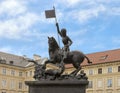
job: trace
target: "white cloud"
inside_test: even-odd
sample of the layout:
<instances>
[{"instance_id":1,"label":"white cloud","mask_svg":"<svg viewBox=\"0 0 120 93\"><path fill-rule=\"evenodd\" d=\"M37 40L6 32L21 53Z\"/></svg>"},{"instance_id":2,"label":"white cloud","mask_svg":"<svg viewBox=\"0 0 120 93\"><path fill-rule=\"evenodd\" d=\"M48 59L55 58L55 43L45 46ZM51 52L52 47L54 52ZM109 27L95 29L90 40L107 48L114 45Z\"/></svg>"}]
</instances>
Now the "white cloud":
<instances>
[{"instance_id":1,"label":"white cloud","mask_svg":"<svg viewBox=\"0 0 120 93\"><path fill-rule=\"evenodd\" d=\"M10 53L13 54L21 56L25 55L25 53L27 54L28 53L31 55L26 55L27 56L33 57L31 56L33 55L32 52L34 50L32 46L29 47L25 46L18 48L19 47L7 46L2 46L4 47L0 47L0 52ZM31 51L30 52L30 50L31 50Z\"/></svg>"},{"instance_id":2,"label":"white cloud","mask_svg":"<svg viewBox=\"0 0 120 93\"><path fill-rule=\"evenodd\" d=\"M0 4L0 14L8 14L9 16L13 16L26 12L26 7L24 5L25 1L24 3L23 0L19 1L21 0L3 0Z\"/></svg>"},{"instance_id":3,"label":"white cloud","mask_svg":"<svg viewBox=\"0 0 120 93\"><path fill-rule=\"evenodd\" d=\"M4 47L0 47L0 51L5 52L12 52L12 48L8 46Z\"/></svg>"},{"instance_id":4,"label":"white cloud","mask_svg":"<svg viewBox=\"0 0 120 93\"><path fill-rule=\"evenodd\" d=\"M40 16L39 16L36 14L28 11L27 8L26 2L23 0L6 0L0 3L1 8L0 6L0 15L6 16L6 18L2 19L1 17L0 20L0 37L8 38L13 39L21 39L25 37L26 36L32 35L32 31L30 29L32 26L33 25L39 21L40 21Z\"/></svg>"},{"instance_id":5,"label":"white cloud","mask_svg":"<svg viewBox=\"0 0 120 93\"><path fill-rule=\"evenodd\" d=\"M78 21L76 22L85 23L92 19L103 16L114 15L120 15L120 7L116 4L120 4L120 1L119 0L113 1L115 0L64 0L60 1L56 1L58 2L58 8L60 4L62 6L60 6L62 9L63 6L63 10L61 9L62 11L61 12L63 13L61 13L64 18L64 20L68 21L69 20L71 19L72 21L72 19ZM65 10L67 9L68 11L66 12ZM61 19L62 21L62 18Z\"/></svg>"},{"instance_id":6,"label":"white cloud","mask_svg":"<svg viewBox=\"0 0 120 93\"><path fill-rule=\"evenodd\" d=\"M57 1L55 2L59 4L57 5L61 4L62 5L67 5L65 6L70 7L74 6L80 2L82 0L59 0L61 1Z\"/></svg>"},{"instance_id":7,"label":"white cloud","mask_svg":"<svg viewBox=\"0 0 120 93\"><path fill-rule=\"evenodd\" d=\"M2 46L4 47L0 47L0 52L2 52L14 54L19 55L24 55L20 52L22 51L17 50L19 49L15 50L16 49L10 46Z\"/></svg>"},{"instance_id":8,"label":"white cloud","mask_svg":"<svg viewBox=\"0 0 120 93\"><path fill-rule=\"evenodd\" d=\"M97 0L59 0L61 1L56 1L58 7L60 5L63 7L71 8L75 8L78 7L78 8L82 6L91 5L96 4Z\"/></svg>"},{"instance_id":9,"label":"white cloud","mask_svg":"<svg viewBox=\"0 0 120 93\"><path fill-rule=\"evenodd\" d=\"M118 15L119 17L120 13L120 7L114 7L110 9L109 10L109 14L112 15Z\"/></svg>"},{"instance_id":10,"label":"white cloud","mask_svg":"<svg viewBox=\"0 0 120 93\"><path fill-rule=\"evenodd\" d=\"M70 6L73 6L79 3L81 0L63 0L67 2L65 3Z\"/></svg>"},{"instance_id":11,"label":"white cloud","mask_svg":"<svg viewBox=\"0 0 120 93\"><path fill-rule=\"evenodd\" d=\"M18 39L25 35L25 34L29 33L29 29L34 23L38 21L39 17L37 15L30 13L25 13L25 15L19 16L17 18L13 18L8 20L2 21L0 21L0 37L4 37L14 39L12 38ZM8 34L5 34L6 33Z\"/></svg>"},{"instance_id":12,"label":"white cloud","mask_svg":"<svg viewBox=\"0 0 120 93\"><path fill-rule=\"evenodd\" d=\"M82 22L80 23L86 22L92 18L98 17L100 13L105 12L106 11L106 7L102 5L98 5L100 6L90 8L88 9L84 9L77 11L79 10L75 11L74 10L71 14L70 12L70 16L76 19L80 22Z\"/></svg>"}]
</instances>

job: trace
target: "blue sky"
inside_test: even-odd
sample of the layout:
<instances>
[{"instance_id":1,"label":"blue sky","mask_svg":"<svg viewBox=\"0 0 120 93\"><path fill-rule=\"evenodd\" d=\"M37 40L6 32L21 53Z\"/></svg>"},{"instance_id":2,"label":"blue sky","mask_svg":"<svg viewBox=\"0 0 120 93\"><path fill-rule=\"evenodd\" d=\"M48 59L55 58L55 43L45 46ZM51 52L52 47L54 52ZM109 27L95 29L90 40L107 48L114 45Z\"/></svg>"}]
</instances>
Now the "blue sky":
<instances>
[{"instance_id":1,"label":"blue sky","mask_svg":"<svg viewBox=\"0 0 120 93\"><path fill-rule=\"evenodd\" d=\"M68 36L72 39L73 43L70 48L72 50L77 50L81 51L86 54L91 53L109 50L116 49L120 48L120 0L0 0L0 51L14 54L19 55L28 55L26 56L31 57L35 54L39 55L42 57L48 57L48 41L47 37L49 36L53 36L57 39L57 32L55 24L55 19L46 19L45 16L45 10L49 10L54 8L52 7L55 6L56 10L56 14L60 28L66 28ZM63 46L62 43L60 43L61 48ZM61 41L61 37L60 40Z\"/></svg>"}]
</instances>

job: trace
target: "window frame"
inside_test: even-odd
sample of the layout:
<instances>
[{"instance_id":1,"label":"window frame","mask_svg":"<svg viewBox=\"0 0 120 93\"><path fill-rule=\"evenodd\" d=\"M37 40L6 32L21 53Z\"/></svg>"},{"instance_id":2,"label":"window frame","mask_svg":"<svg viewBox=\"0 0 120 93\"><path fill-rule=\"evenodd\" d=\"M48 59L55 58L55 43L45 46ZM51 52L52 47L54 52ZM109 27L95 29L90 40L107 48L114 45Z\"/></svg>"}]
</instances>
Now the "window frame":
<instances>
[{"instance_id":1,"label":"window frame","mask_svg":"<svg viewBox=\"0 0 120 93\"><path fill-rule=\"evenodd\" d=\"M93 69L89 69L89 75L93 75Z\"/></svg>"},{"instance_id":2,"label":"window frame","mask_svg":"<svg viewBox=\"0 0 120 93\"><path fill-rule=\"evenodd\" d=\"M93 88L93 81L91 80L89 80L88 88Z\"/></svg>"},{"instance_id":3,"label":"window frame","mask_svg":"<svg viewBox=\"0 0 120 93\"><path fill-rule=\"evenodd\" d=\"M3 68L2 70L2 74L5 75L6 75L7 71L6 68Z\"/></svg>"},{"instance_id":4,"label":"window frame","mask_svg":"<svg viewBox=\"0 0 120 93\"><path fill-rule=\"evenodd\" d=\"M4 89L7 85L7 80L4 79L0 82L2 82L2 86Z\"/></svg>"},{"instance_id":5,"label":"window frame","mask_svg":"<svg viewBox=\"0 0 120 93\"><path fill-rule=\"evenodd\" d=\"M15 76L15 70L11 69L11 75L14 76Z\"/></svg>"},{"instance_id":6,"label":"window frame","mask_svg":"<svg viewBox=\"0 0 120 93\"><path fill-rule=\"evenodd\" d=\"M98 68L98 74L102 74L102 68Z\"/></svg>"},{"instance_id":7,"label":"window frame","mask_svg":"<svg viewBox=\"0 0 120 93\"><path fill-rule=\"evenodd\" d=\"M112 72L112 67L108 67L108 73L112 73L113 71Z\"/></svg>"},{"instance_id":8,"label":"window frame","mask_svg":"<svg viewBox=\"0 0 120 93\"><path fill-rule=\"evenodd\" d=\"M20 71L19 74L20 78L21 77L23 76L23 72Z\"/></svg>"},{"instance_id":9,"label":"window frame","mask_svg":"<svg viewBox=\"0 0 120 93\"><path fill-rule=\"evenodd\" d=\"M118 72L120 72L120 66L118 66Z\"/></svg>"},{"instance_id":10,"label":"window frame","mask_svg":"<svg viewBox=\"0 0 120 93\"><path fill-rule=\"evenodd\" d=\"M107 79L107 87L110 88L113 86L113 82L111 78L109 79Z\"/></svg>"},{"instance_id":11,"label":"window frame","mask_svg":"<svg viewBox=\"0 0 120 93\"><path fill-rule=\"evenodd\" d=\"M22 89L23 85L22 82L17 83L19 84L18 87L18 89Z\"/></svg>"}]
</instances>

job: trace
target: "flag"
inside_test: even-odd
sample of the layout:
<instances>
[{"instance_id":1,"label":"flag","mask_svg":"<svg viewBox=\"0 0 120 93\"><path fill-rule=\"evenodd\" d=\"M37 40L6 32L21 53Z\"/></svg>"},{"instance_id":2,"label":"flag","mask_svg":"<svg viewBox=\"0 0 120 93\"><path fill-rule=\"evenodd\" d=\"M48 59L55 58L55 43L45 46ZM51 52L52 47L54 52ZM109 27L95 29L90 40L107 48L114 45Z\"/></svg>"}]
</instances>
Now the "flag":
<instances>
[{"instance_id":1,"label":"flag","mask_svg":"<svg viewBox=\"0 0 120 93\"><path fill-rule=\"evenodd\" d=\"M54 8L53 10L46 10L45 13L46 18L55 18L56 16Z\"/></svg>"}]
</instances>

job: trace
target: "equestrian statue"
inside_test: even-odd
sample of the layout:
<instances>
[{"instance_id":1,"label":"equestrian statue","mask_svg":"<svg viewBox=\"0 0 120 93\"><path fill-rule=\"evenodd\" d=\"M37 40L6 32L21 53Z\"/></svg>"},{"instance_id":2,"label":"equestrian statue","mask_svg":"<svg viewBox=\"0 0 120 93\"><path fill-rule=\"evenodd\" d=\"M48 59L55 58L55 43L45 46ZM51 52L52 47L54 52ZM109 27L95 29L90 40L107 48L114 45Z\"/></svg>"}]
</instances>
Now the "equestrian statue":
<instances>
[{"instance_id":1,"label":"equestrian statue","mask_svg":"<svg viewBox=\"0 0 120 93\"><path fill-rule=\"evenodd\" d=\"M81 63L85 60L83 59L87 59L88 64L91 64L92 63L86 55L81 52L76 50L72 51L71 51L69 47L71 46L73 42L72 41L68 35L67 34L67 30L64 28L63 27L60 31L59 27L55 13L55 8L52 12L51 10L52 13L48 12L50 13L45 12L46 14L46 18L55 18L56 24L58 35L60 35L62 39L62 42L64 46L61 49L55 38L53 37L48 37L48 45L49 49L48 47L49 58L43 65L39 64L33 60L29 60L29 62L33 62L35 65L35 69L34 78L38 80L43 80L50 79L48 80L62 79L70 77L70 78L74 78L74 77L78 79L82 78L83 80L83 78L87 79L86 76L86 74L81 69ZM67 64L72 64L75 69L76 67L76 70L75 70L69 74L68 75L64 75L63 73L65 70L65 65ZM58 69L47 69L47 64L50 63L58 67ZM81 70L80 74L77 73Z\"/></svg>"},{"instance_id":2,"label":"equestrian statue","mask_svg":"<svg viewBox=\"0 0 120 93\"><path fill-rule=\"evenodd\" d=\"M81 66L79 65L85 60L83 59L87 59L87 61L90 65L92 63L86 55L79 51L70 51L69 47L72 43L72 41L66 34L66 30L65 28L61 29L61 32L59 29L58 23L56 23L58 33L59 33L62 38L62 41L64 45L65 46L61 49L58 44L54 37L48 37L48 42L49 50L48 48L49 52L49 58L50 58L49 60L45 62L44 66L46 67L46 64L51 63L55 64L59 64L59 68L60 66L62 70L60 71L63 71L59 74L62 74L63 73L65 68L65 64L72 64L74 68L75 67L77 69L70 74L72 76L76 76L79 71L81 70Z\"/></svg>"}]
</instances>

